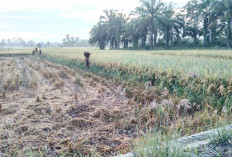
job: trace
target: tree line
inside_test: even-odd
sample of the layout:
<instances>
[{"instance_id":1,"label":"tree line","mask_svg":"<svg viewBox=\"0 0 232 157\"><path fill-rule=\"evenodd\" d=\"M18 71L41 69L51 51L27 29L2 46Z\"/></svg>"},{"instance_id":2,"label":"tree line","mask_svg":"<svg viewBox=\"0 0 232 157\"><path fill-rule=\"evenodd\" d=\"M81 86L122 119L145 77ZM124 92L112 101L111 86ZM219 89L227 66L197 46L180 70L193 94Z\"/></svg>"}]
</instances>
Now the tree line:
<instances>
[{"instance_id":1,"label":"tree line","mask_svg":"<svg viewBox=\"0 0 232 157\"><path fill-rule=\"evenodd\" d=\"M181 8L175 8L173 3L166 4L159 0L140 0L140 6L136 7L128 16L124 13L116 10L104 10L104 15L100 17L99 22L91 28L89 42L92 45L97 45L101 50L108 46L112 49L117 49L121 48L126 49L144 49L167 48L182 48L180 47L188 48L201 47L205 48L212 47L225 47L232 48L232 0L189 0L186 5Z\"/></svg>"},{"instance_id":2,"label":"tree line","mask_svg":"<svg viewBox=\"0 0 232 157\"><path fill-rule=\"evenodd\" d=\"M36 42L32 40L28 41L26 41L19 37L19 38L8 39L4 39L0 40L0 47L4 48L5 47L37 47L41 48L48 47L90 47L90 45L86 39L81 39L80 41L79 37L73 37L68 34L62 40L62 42L49 42L51 41L43 42Z\"/></svg>"}]
</instances>

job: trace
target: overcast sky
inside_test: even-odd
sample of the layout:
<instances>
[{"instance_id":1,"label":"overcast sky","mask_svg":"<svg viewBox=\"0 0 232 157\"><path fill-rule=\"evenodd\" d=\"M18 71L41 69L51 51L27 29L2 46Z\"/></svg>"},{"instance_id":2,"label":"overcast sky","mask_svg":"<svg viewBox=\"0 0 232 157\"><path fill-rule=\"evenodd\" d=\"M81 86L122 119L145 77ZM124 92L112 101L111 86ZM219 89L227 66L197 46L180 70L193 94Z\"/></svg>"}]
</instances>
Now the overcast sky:
<instances>
[{"instance_id":1,"label":"overcast sky","mask_svg":"<svg viewBox=\"0 0 232 157\"><path fill-rule=\"evenodd\" d=\"M67 34L69 34L72 36L77 36L82 39L89 39L89 32L93 25L94 25L98 22L100 15L103 15L103 10L108 9L115 9L129 13L130 11L134 10L135 7L139 6L139 0L0 0L0 39L6 38L21 37L25 40L45 41L53 41L61 42L63 37ZM179 0L173 0L176 6L180 6L184 5L187 1ZM162 0L168 3L172 0Z\"/></svg>"}]
</instances>

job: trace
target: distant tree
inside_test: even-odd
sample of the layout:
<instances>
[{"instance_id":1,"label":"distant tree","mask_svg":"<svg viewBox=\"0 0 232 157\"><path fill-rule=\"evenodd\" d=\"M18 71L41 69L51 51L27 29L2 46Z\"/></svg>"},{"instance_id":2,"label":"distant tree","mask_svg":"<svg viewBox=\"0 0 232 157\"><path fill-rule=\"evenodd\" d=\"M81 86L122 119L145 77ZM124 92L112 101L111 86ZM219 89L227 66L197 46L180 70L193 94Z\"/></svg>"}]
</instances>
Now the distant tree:
<instances>
[{"instance_id":1,"label":"distant tree","mask_svg":"<svg viewBox=\"0 0 232 157\"><path fill-rule=\"evenodd\" d=\"M77 46L80 47L91 47L91 46L88 41L89 40L84 39L80 39L82 40L78 41Z\"/></svg>"},{"instance_id":2,"label":"distant tree","mask_svg":"<svg viewBox=\"0 0 232 157\"><path fill-rule=\"evenodd\" d=\"M174 8L171 2L168 6L160 0L140 0L140 6L135 8L131 13L130 19L122 13L121 13L116 10L104 10L104 15L100 17L100 21L91 29L89 43L93 45L99 45L100 49L104 49L106 45L110 45L110 49L118 49L121 43L125 49L129 47L136 49L140 48L145 49L153 49L157 46L168 48L172 46L188 47L197 46L209 47L210 46L225 46L232 47L232 0L189 0L183 8Z\"/></svg>"},{"instance_id":3,"label":"distant tree","mask_svg":"<svg viewBox=\"0 0 232 157\"><path fill-rule=\"evenodd\" d=\"M64 45L62 46L71 47L77 46L78 40L79 42L79 37L76 37L70 36L68 33L65 38L62 39L62 43Z\"/></svg>"},{"instance_id":4,"label":"distant tree","mask_svg":"<svg viewBox=\"0 0 232 157\"><path fill-rule=\"evenodd\" d=\"M66 41L69 41L70 39L70 35L68 33L66 36Z\"/></svg>"},{"instance_id":5,"label":"distant tree","mask_svg":"<svg viewBox=\"0 0 232 157\"><path fill-rule=\"evenodd\" d=\"M106 31L107 29L106 24L100 22L92 28L90 32L89 44L90 43L92 45L96 45L101 49L105 49L107 42L107 31Z\"/></svg>"},{"instance_id":6,"label":"distant tree","mask_svg":"<svg viewBox=\"0 0 232 157\"><path fill-rule=\"evenodd\" d=\"M184 28L183 37L191 37L194 41L195 45L197 43L198 39L202 34L200 31L200 14L198 10L197 5L198 5L197 0L190 0L184 7L182 11L185 12L184 22L185 22Z\"/></svg>"},{"instance_id":7,"label":"distant tree","mask_svg":"<svg viewBox=\"0 0 232 157\"><path fill-rule=\"evenodd\" d=\"M123 30L128 20L128 17L124 14L115 10L104 10L105 15L100 17L100 24L103 24L106 30L106 36L107 34L106 43L110 42L110 49L118 49L120 43Z\"/></svg>"},{"instance_id":8,"label":"distant tree","mask_svg":"<svg viewBox=\"0 0 232 157\"><path fill-rule=\"evenodd\" d=\"M181 20L176 16L174 16L175 11L174 13L173 5L171 2L169 5L165 5L164 9L163 10L163 16L161 16L158 20L162 26L160 30L162 30L164 39L165 39L167 49L168 47L169 49L170 42L172 42L176 39L179 40L180 36L181 29L183 28L183 24Z\"/></svg>"},{"instance_id":9,"label":"distant tree","mask_svg":"<svg viewBox=\"0 0 232 157\"><path fill-rule=\"evenodd\" d=\"M227 40L227 44L231 49L232 45L232 34L231 30L232 24L232 0L222 0L218 1L215 1L213 6L215 7L213 8L215 12L218 16L218 18L219 16L222 23L221 24L222 28L219 30L221 31L225 28L226 28L225 31L226 36ZM224 20L226 24L226 25L223 24Z\"/></svg>"},{"instance_id":10,"label":"distant tree","mask_svg":"<svg viewBox=\"0 0 232 157\"><path fill-rule=\"evenodd\" d=\"M48 40L46 44L44 45L47 47L53 46L52 45Z\"/></svg>"},{"instance_id":11,"label":"distant tree","mask_svg":"<svg viewBox=\"0 0 232 157\"><path fill-rule=\"evenodd\" d=\"M135 11L143 23L141 23L142 25L144 24L148 26L147 28L148 28L150 39L150 43L151 49L154 49L154 36L156 42L158 28L158 24L159 20L162 16L162 9L164 5L160 0L140 0L141 6L136 8Z\"/></svg>"},{"instance_id":12,"label":"distant tree","mask_svg":"<svg viewBox=\"0 0 232 157\"><path fill-rule=\"evenodd\" d=\"M30 47L35 47L36 45L36 43L32 40L31 40L27 42L27 46Z\"/></svg>"},{"instance_id":13,"label":"distant tree","mask_svg":"<svg viewBox=\"0 0 232 157\"><path fill-rule=\"evenodd\" d=\"M2 39L1 44L0 42L1 47L4 47L6 43L5 39Z\"/></svg>"},{"instance_id":14,"label":"distant tree","mask_svg":"<svg viewBox=\"0 0 232 157\"><path fill-rule=\"evenodd\" d=\"M41 42L40 44L39 42L36 46L39 48L43 47L42 46Z\"/></svg>"}]
</instances>

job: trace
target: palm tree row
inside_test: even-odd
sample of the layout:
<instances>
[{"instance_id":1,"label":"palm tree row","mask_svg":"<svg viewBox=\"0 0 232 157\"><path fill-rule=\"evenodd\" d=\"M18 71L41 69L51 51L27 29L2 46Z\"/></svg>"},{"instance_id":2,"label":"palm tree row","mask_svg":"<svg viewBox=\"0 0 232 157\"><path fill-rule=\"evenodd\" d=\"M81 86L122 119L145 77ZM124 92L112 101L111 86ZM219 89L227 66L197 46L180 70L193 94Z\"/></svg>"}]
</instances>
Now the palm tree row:
<instances>
[{"instance_id":1,"label":"palm tree row","mask_svg":"<svg viewBox=\"0 0 232 157\"><path fill-rule=\"evenodd\" d=\"M173 3L166 4L159 0L140 0L141 5L131 12L129 16L116 10L104 10L105 15L100 17L100 21L91 29L89 43L93 45L97 45L100 49L104 49L108 44L111 49L128 48L139 49L137 48L146 49L154 49L158 47L163 47L167 48L174 47L200 47L198 46L206 47L215 46L232 47L232 34L231 30L232 24L232 0L190 0L183 8L174 8Z\"/></svg>"}]
</instances>

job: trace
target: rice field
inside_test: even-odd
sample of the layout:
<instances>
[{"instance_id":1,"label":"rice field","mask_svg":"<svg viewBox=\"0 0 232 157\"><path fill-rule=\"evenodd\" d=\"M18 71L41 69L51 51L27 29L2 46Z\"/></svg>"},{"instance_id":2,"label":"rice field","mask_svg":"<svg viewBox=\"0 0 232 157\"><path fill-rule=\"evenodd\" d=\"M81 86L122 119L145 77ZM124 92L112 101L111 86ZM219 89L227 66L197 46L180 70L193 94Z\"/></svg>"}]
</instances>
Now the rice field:
<instances>
[{"instance_id":1,"label":"rice field","mask_svg":"<svg viewBox=\"0 0 232 157\"><path fill-rule=\"evenodd\" d=\"M151 142L159 147L165 138L172 139L172 132L176 133L176 138L201 132L221 125L225 123L231 123L232 103L232 50L177 50L143 51L121 50L97 50L90 48L42 48L42 54L31 55L33 48L16 48L9 51L0 51L0 116L3 117L0 122L0 130L4 130L5 120L23 115L24 121L10 124L11 128L0 134L6 142L1 143L0 153L13 154L17 145L21 143L18 153L23 154L32 151L37 154L39 149L43 154L58 155L65 153L70 155L80 153L84 155L94 154L94 156L106 156L126 153L134 149L139 149L143 146L134 147L137 139L143 138L141 145L147 146L147 134L156 130L162 135L157 139L159 143ZM86 51L90 52L90 67L86 69L83 54ZM34 128L41 136L32 135L34 140L30 143L29 138ZM31 127L34 120L39 125L35 128ZM13 144L6 143L12 140L17 141ZM25 129L17 134L18 128ZM25 110L27 114L22 114ZM27 54L21 56L18 54Z\"/></svg>"},{"instance_id":2,"label":"rice field","mask_svg":"<svg viewBox=\"0 0 232 157\"><path fill-rule=\"evenodd\" d=\"M43 51L43 55L49 57L53 60L56 58L58 63L64 62L63 64L75 66L75 64L84 63L84 59L83 52L88 50L91 54L90 61L92 64L89 70L95 73L99 74L106 69L105 76L109 75L111 78L120 77L118 78L124 77L124 80L132 82L137 81L145 84L148 80L152 82L152 86L156 86L161 90L167 87L171 92L176 91L179 96L190 99L191 103L195 102L199 104L208 104L211 106L223 107L221 106L230 106L232 102L232 75L231 71L232 67L232 50L171 50L149 51L114 50L99 50L88 48L89 49L77 48L45 48Z\"/></svg>"},{"instance_id":3,"label":"rice field","mask_svg":"<svg viewBox=\"0 0 232 157\"><path fill-rule=\"evenodd\" d=\"M193 73L206 77L210 76L218 78L224 77L231 78L232 74L231 70L232 68L232 50L178 50L168 51L164 50L160 51L147 51L113 50L102 50L88 49L72 48L54 49L44 49L46 55L57 56L65 57L69 59L83 59L83 52L87 51L91 52L91 61L99 65L112 65L117 67L121 67L129 69L135 68L138 69L148 69L151 71L175 71L180 72L186 75Z\"/></svg>"},{"instance_id":4,"label":"rice field","mask_svg":"<svg viewBox=\"0 0 232 157\"><path fill-rule=\"evenodd\" d=\"M0 50L0 55L7 54L7 55L16 54L31 54L32 53L32 49L34 48L32 48L18 47L17 48L7 49Z\"/></svg>"}]
</instances>

